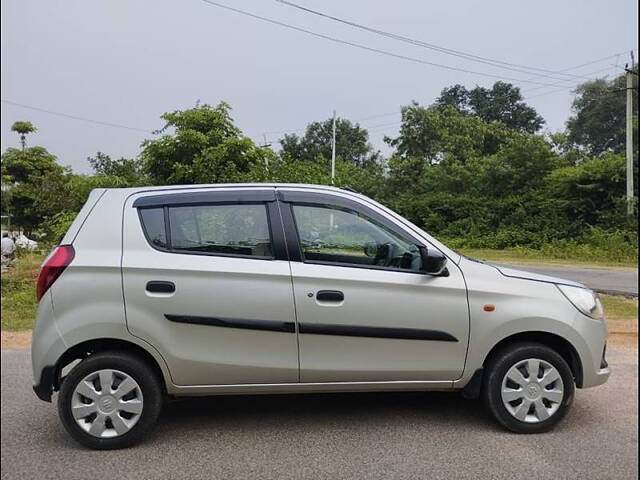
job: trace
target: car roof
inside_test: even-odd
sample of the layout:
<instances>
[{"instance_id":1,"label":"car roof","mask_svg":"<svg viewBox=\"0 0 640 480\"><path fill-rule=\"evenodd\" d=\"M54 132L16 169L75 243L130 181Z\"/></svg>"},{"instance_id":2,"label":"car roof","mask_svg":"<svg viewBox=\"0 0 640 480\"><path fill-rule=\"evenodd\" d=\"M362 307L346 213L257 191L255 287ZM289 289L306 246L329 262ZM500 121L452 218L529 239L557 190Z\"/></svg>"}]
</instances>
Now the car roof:
<instances>
[{"instance_id":1,"label":"car roof","mask_svg":"<svg viewBox=\"0 0 640 480\"><path fill-rule=\"evenodd\" d=\"M172 190L192 189L215 188L309 188L340 192L348 191L354 193L359 193L348 187L343 188L332 186L316 184L290 183L217 183L215 184L195 184L173 185L148 186L130 187L120 187L106 188L103 190L114 190L127 191L130 193L141 191Z\"/></svg>"}]
</instances>

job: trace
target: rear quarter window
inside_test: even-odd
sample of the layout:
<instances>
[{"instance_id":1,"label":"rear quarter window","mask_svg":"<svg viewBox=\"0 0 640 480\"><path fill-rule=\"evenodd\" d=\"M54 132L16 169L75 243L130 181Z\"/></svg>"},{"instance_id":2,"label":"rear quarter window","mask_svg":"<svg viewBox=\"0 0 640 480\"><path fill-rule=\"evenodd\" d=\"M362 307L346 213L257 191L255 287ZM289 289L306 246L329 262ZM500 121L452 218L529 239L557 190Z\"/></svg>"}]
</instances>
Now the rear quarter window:
<instances>
[{"instance_id":1,"label":"rear quarter window","mask_svg":"<svg viewBox=\"0 0 640 480\"><path fill-rule=\"evenodd\" d=\"M153 208L149 209L140 209L140 216L147 240L156 248L167 249L168 245L166 235L163 208Z\"/></svg>"}]
</instances>

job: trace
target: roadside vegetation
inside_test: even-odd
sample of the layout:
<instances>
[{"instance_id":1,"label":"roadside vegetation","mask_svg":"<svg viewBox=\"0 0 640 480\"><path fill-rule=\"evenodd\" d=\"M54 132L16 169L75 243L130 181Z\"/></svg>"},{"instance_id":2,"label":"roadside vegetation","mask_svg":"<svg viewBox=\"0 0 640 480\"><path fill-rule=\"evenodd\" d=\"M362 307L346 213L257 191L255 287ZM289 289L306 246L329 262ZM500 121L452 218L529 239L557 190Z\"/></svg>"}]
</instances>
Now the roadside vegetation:
<instances>
[{"instance_id":1,"label":"roadside vegetation","mask_svg":"<svg viewBox=\"0 0 640 480\"><path fill-rule=\"evenodd\" d=\"M569 263L614 266L634 266L638 260L637 202L632 205L633 214L628 216L626 203L625 128L624 76L609 80L592 80L576 87L572 114L562 132L544 132L544 119L524 99L518 87L499 81L489 88L455 85L444 89L429 105L410 103L402 107L398 134L384 138L392 152L386 157L371 146L367 129L342 117L336 121L336 186L349 187L387 205L445 243L469 255L495 261ZM18 228L44 245L58 243L93 188L236 182L292 182L331 185L332 119L310 122L301 134L287 134L272 143L280 148L258 145L238 128L231 117L231 106L223 102L215 106L197 103L193 108L163 113L156 132L142 143L137 157L116 159L100 151L87 159L94 173L88 176L74 173L44 147L28 145L38 129L29 122L16 121L12 129L19 135L21 148L8 148L2 155L2 215L10 215L13 228ZM637 160L634 164L636 199L638 194ZM637 110L634 110L634 138L637 142Z\"/></svg>"},{"instance_id":2,"label":"roadside vegetation","mask_svg":"<svg viewBox=\"0 0 640 480\"><path fill-rule=\"evenodd\" d=\"M526 247L512 247L500 250L496 249L458 248L458 252L469 257L492 262L523 265L532 264L541 264L590 267L636 269L638 265L632 246L625 243L619 251L611 246L603 248L587 244L578 244L574 242L566 244L543 244L539 250Z\"/></svg>"},{"instance_id":3,"label":"roadside vegetation","mask_svg":"<svg viewBox=\"0 0 640 480\"><path fill-rule=\"evenodd\" d=\"M40 266L45 256L37 253L25 253L21 252L11 269L1 274L1 322L3 330L27 330L33 328L37 306L35 288Z\"/></svg>"}]
</instances>

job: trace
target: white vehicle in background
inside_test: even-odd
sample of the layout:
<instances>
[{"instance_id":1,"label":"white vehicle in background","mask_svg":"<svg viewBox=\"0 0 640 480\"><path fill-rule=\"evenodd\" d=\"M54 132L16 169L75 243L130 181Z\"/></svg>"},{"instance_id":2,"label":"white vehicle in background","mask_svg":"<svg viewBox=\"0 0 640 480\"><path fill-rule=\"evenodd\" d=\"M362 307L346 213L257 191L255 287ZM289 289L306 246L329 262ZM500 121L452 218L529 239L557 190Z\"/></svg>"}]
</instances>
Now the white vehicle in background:
<instances>
[{"instance_id":1,"label":"white vehicle in background","mask_svg":"<svg viewBox=\"0 0 640 480\"><path fill-rule=\"evenodd\" d=\"M27 237L22 233L19 233L15 239L15 243L18 248L28 251L32 252L37 250L38 246L38 242L32 240Z\"/></svg>"},{"instance_id":2,"label":"white vehicle in background","mask_svg":"<svg viewBox=\"0 0 640 480\"><path fill-rule=\"evenodd\" d=\"M575 282L490 265L461 256L386 207L352 191L322 186L269 184L152 187L94 190L61 243L44 262L37 286L39 304L31 351L36 395L47 402L57 390L59 411L64 426L74 439L91 448L120 448L141 440L155 423L166 396L364 391L439 390L459 391L471 398L481 397L496 420L514 432L533 433L549 430L565 416L574 398L574 389L602 385L611 374L604 356L607 332L599 299L594 292Z\"/></svg>"}]
</instances>

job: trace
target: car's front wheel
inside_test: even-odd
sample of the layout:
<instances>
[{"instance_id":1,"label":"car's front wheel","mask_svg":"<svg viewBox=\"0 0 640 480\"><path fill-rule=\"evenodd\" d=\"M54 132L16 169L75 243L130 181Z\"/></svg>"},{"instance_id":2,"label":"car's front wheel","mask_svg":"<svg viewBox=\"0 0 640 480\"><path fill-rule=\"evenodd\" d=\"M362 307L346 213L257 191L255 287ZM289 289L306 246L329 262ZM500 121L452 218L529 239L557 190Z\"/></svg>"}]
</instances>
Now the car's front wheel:
<instances>
[{"instance_id":1,"label":"car's front wheel","mask_svg":"<svg viewBox=\"0 0 640 480\"><path fill-rule=\"evenodd\" d=\"M575 388L572 372L563 357L554 350L544 345L535 343L519 343L506 348L493 357L488 364L483 391L485 404L496 419L509 430L520 433L537 433L547 431L564 418L572 402Z\"/></svg>"},{"instance_id":2,"label":"car's front wheel","mask_svg":"<svg viewBox=\"0 0 640 480\"><path fill-rule=\"evenodd\" d=\"M64 426L71 436L80 443L90 448L99 449L111 449L127 447L139 442L155 423L162 408L163 394L159 380L153 370L140 358L126 352L113 351L94 354L80 362L64 379L58 399L59 414Z\"/></svg>"}]
</instances>

